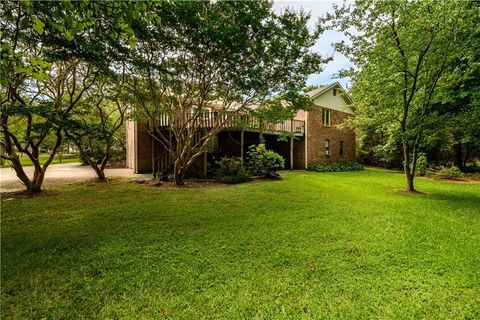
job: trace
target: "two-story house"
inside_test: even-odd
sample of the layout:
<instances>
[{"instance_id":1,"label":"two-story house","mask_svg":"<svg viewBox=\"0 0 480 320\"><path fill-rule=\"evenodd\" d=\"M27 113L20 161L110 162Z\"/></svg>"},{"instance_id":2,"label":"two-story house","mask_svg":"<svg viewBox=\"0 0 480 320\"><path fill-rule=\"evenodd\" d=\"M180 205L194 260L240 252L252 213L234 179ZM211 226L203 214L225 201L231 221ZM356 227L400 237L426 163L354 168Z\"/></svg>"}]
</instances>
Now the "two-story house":
<instances>
[{"instance_id":1,"label":"two-story house","mask_svg":"<svg viewBox=\"0 0 480 320\"><path fill-rule=\"evenodd\" d=\"M327 86L323 86L307 93L313 102L312 108L308 111L299 111L294 119L278 124L264 125L262 131L266 146L282 155L286 161L286 169L306 169L308 165L321 162L344 161L351 161L356 159L356 144L354 131L344 128L338 128L347 118L353 116L353 111L350 107L352 101L338 82ZM127 166L137 173L154 172L164 172L172 165L162 148L149 134L144 125L130 120L127 124ZM225 156L245 157L249 146L259 143L259 130L252 122L251 126L241 128L231 127L226 127L215 138L214 147L205 154L191 170L200 174L206 174L207 163ZM294 137L286 140L278 138L287 131Z\"/></svg>"}]
</instances>

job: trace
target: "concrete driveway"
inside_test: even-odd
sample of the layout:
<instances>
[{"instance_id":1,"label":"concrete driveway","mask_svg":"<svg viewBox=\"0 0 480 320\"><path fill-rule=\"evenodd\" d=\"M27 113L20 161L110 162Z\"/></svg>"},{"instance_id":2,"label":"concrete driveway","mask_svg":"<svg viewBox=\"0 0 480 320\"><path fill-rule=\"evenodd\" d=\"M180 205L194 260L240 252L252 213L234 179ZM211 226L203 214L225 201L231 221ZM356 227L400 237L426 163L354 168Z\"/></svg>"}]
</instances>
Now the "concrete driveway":
<instances>
[{"instance_id":1,"label":"concrete driveway","mask_svg":"<svg viewBox=\"0 0 480 320\"><path fill-rule=\"evenodd\" d=\"M94 170L88 166L83 166L79 163L68 163L64 164L54 164L49 166L46 172L43 187L47 188L52 186L80 182L92 179L96 177ZM18 179L15 172L12 168L8 167L6 168L0 168L0 192L10 192L24 190L25 188ZM120 177L130 179L148 179L152 177L151 174L135 174L132 169L124 168L116 168L112 169L105 169L105 171L107 178ZM33 176L33 166L24 167L26 172L30 177Z\"/></svg>"}]
</instances>

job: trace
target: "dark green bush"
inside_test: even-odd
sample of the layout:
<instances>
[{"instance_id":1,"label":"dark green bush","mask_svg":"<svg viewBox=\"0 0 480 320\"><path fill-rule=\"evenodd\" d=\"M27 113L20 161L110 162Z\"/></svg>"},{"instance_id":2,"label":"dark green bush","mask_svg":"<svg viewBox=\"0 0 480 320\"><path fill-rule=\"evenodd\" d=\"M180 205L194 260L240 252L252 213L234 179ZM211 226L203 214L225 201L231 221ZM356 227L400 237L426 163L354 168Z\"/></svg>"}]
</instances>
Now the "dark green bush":
<instances>
[{"instance_id":1,"label":"dark green bush","mask_svg":"<svg viewBox=\"0 0 480 320\"><path fill-rule=\"evenodd\" d=\"M217 181L227 184L234 184L246 182L251 181L251 176L246 173L241 173L243 174L239 174L230 176L222 176L218 177Z\"/></svg>"},{"instance_id":2,"label":"dark green bush","mask_svg":"<svg viewBox=\"0 0 480 320\"><path fill-rule=\"evenodd\" d=\"M242 160L239 158L234 158L224 157L220 159L222 160L216 162L217 168L215 172L215 179L220 182L230 184L240 183L252 180L251 179L246 170Z\"/></svg>"},{"instance_id":3,"label":"dark green bush","mask_svg":"<svg viewBox=\"0 0 480 320\"><path fill-rule=\"evenodd\" d=\"M422 153L418 155L416 169L416 174L420 176L425 176L427 171L428 162L425 154Z\"/></svg>"},{"instance_id":4,"label":"dark green bush","mask_svg":"<svg viewBox=\"0 0 480 320\"><path fill-rule=\"evenodd\" d=\"M116 163L126 159L126 154L125 150L120 147L116 146L113 146L110 150L110 157L108 162L111 163Z\"/></svg>"},{"instance_id":5,"label":"dark green bush","mask_svg":"<svg viewBox=\"0 0 480 320\"><path fill-rule=\"evenodd\" d=\"M453 167L446 167L439 171L436 175L438 177L442 179L453 179L462 178L464 177L464 173L457 167L455 166L451 166Z\"/></svg>"},{"instance_id":6,"label":"dark green bush","mask_svg":"<svg viewBox=\"0 0 480 320\"><path fill-rule=\"evenodd\" d=\"M327 163L320 163L307 166L309 171L322 172L334 172L353 171L364 170L363 166L357 162L333 162Z\"/></svg>"},{"instance_id":7,"label":"dark green bush","mask_svg":"<svg viewBox=\"0 0 480 320\"><path fill-rule=\"evenodd\" d=\"M472 163L472 164L465 166L464 171L466 173L480 173L480 165L479 165L475 162Z\"/></svg>"},{"instance_id":8,"label":"dark green bush","mask_svg":"<svg viewBox=\"0 0 480 320\"><path fill-rule=\"evenodd\" d=\"M219 176L232 176L245 172L245 167L244 167L242 159L238 158L230 157L224 157L217 161L216 164L217 168L215 173Z\"/></svg>"},{"instance_id":9,"label":"dark green bush","mask_svg":"<svg viewBox=\"0 0 480 320\"><path fill-rule=\"evenodd\" d=\"M254 145L249 147L249 151L247 153L247 168L250 173L255 176L275 177L278 176L275 172L284 168L285 162L284 158L279 154L271 150L267 150L264 144L260 144L256 146Z\"/></svg>"}]
</instances>

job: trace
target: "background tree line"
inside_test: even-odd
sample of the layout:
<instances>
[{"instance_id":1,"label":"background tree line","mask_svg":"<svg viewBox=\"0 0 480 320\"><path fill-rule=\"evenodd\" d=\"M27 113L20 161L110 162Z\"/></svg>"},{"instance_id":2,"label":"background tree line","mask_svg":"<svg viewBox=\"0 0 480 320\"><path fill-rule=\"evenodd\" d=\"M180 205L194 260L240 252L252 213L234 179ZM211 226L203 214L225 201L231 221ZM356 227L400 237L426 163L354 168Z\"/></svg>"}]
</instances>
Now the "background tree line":
<instances>
[{"instance_id":1,"label":"background tree line","mask_svg":"<svg viewBox=\"0 0 480 320\"><path fill-rule=\"evenodd\" d=\"M358 0L354 3L336 7L335 14L327 16L324 20L330 27L342 30L347 36L348 40L336 44L336 49L346 55L354 64L353 68L343 71L341 75L350 77L353 83L350 94L353 98L356 116L347 124L356 130L363 159L375 164L401 165L405 173L409 190L415 191L414 182L419 156L426 155L429 161L451 161L464 171L468 161L480 156L480 55L480 9L478 1L407 1L402 0L380 1Z\"/></svg>"}]
</instances>

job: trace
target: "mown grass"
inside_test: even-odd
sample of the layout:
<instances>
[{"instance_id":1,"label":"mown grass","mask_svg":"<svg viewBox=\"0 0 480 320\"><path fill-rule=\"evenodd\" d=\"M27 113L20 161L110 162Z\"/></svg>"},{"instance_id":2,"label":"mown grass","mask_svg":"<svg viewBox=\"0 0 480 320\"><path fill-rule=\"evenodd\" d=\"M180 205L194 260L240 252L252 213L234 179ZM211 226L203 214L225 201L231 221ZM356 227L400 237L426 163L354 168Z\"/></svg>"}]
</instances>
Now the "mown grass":
<instances>
[{"instance_id":1,"label":"mown grass","mask_svg":"<svg viewBox=\"0 0 480 320\"><path fill-rule=\"evenodd\" d=\"M63 154L61 155L57 153L51 163L52 164L65 163L80 162L79 158L77 155L73 154ZM33 165L29 157L24 155L20 160L22 166L31 166ZM46 153L43 153L39 155L40 164L41 162L42 166L48 159L50 155ZM7 159L2 166L1 164L1 167L8 167L11 165L9 161Z\"/></svg>"},{"instance_id":2,"label":"mown grass","mask_svg":"<svg viewBox=\"0 0 480 320\"><path fill-rule=\"evenodd\" d=\"M161 189L129 183L66 186L43 198L2 200L2 319L162 318L183 319L209 318L226 319L338 319L417 319L474 319L480 317L480 184L457 184L440 181L418 180L416 186L427 195L413 195L395 191L405 184L402 174L374 170L361 172L341 173L320 173L304 172L286 173L282 181L258 182L222 188L187 189Z\"/></svg>"}]
</instances>

